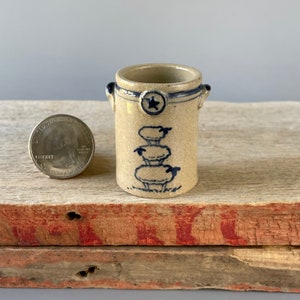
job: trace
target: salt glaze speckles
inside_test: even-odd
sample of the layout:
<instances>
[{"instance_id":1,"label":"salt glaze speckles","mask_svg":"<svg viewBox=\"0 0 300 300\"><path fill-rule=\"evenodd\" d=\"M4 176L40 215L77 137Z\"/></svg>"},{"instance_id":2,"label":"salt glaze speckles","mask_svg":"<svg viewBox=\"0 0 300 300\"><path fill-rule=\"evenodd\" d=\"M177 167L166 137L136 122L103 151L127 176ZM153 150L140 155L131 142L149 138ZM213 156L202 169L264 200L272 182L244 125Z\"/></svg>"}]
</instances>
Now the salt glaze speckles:
<instances>
[{"instance_id":1,"label":"salt glaze speckles","mask_svg":"<svg viewBox=\"0 0 300 300\"><path fill-rule=\"evenodd\" d=\"M118 185L124 190L137 196L151 198L164 198L173 197L191 190L198 182L197 164L198 112L209 93L210 86L202 83L202 74L196 69L188 66L175 64L143 64L123 68L116 73L116 82L109 83L106 88L106 93L115 113L116 149L116 177Z\"/></svg>"}]
</instances>

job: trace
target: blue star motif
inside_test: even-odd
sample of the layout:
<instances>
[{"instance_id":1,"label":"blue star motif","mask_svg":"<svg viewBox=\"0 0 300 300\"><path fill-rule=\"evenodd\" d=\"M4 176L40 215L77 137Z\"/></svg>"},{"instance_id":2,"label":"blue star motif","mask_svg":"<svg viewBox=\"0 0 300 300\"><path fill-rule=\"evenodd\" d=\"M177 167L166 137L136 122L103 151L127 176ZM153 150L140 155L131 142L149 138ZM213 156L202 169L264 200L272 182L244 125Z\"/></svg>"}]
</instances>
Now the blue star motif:
<instances>
[{"instance_id":1,"label":"blue star motif","mask_svg":"<svg viewBox=\"0 0 300 300\"><path fill-rule=\"evenodd\" d=\"M148 109L150 109L155 108L153 109L158 110L158 107L157 106L161 103L158 101L156 101L154 96L150 97L152 98L146 98L144 99L148 101Z\"/></svg>"}]
</instances>

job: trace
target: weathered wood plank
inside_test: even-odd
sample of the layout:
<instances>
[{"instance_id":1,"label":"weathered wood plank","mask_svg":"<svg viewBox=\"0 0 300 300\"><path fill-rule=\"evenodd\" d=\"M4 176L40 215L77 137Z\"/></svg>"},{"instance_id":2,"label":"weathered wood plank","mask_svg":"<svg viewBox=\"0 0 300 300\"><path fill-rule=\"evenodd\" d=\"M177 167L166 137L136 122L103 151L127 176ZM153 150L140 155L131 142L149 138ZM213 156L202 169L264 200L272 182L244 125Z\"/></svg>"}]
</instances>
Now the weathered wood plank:
<instances>
[{"instance_id":1,"label":"weathered wood plank","mask_svg":"<svg viewBox=\"0 0 300 300\"><path fill-rule=\"evenodd\" d=\"M300 245L300 103L296 102L238 104L218 102L207 102L200 113L199 136L199 183L191 192L173 199L154 199L138 198L121 191L115 183L115 169L113 116L108 103L91 101L0 101L0 245L186 245ZM75 115L88 124L95 136L96 154L89 168L78 177L67 180L56 180L47 178L36 169L27 152L27 142L32 128L45 117L56 113L66 113Z\"/></svg>"},{"instance_id":2,"label":"weathered wood plank","mask_svg":"<svg viewBox=\"0 0 300 300\"><path fill-rule=\"evenodd\" d=\"M0 247L0 287L77 288L90 288L155 289L201 289L254 290L291 292L300 292L300 249L296 247L267 247L263 248L233 247L94 247L40 247L36 248Z\"/></svg>"},{"instance_id":3,"label":"weathered wood plank","mask_svg":"<svg viewBox=\"0 0 300 300\"><path fill-rule=\"evenodd\" d=\"M235 246L242 245L299 245L300 239L300 204L274 204L254 206L248 205L235 206L231 205L180 205L138 204L114 205L88 204L82 205L66 204L61 206L33 205L28 207L20 205L12 208L8 205L0 205L1 227L1 245L35 246L42 245L78 245L85 246L108 245L229 245Z\"/></svg>"}]
</instances>

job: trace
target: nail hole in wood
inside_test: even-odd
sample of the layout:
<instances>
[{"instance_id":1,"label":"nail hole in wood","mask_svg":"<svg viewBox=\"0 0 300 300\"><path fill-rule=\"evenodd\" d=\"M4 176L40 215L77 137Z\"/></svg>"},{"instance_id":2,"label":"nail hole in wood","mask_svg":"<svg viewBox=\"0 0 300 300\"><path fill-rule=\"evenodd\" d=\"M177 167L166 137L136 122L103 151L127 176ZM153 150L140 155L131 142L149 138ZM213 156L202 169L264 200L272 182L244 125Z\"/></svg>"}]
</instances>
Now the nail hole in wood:
<instances>
[{"instance_id":1,"label":"nail hole in wood","mask_svg":"<svg viewBox=\"0 0 300 300\"><path fill-rule=\"evenodd\" d=\"M87 277L88 273L87 271L81 271L76 274L80 277Z\"/></svg>"},{"instance_id":2,"label":"nail hole in wood","mask_svg":"<svg viewBox=\"0 0 300 300\"><path fill-rule=\"evenodd\" d=\"M94 266L92 266L88 268L88 273L94 273L97 268Z\"/></svg>"},{"instance_id":3,"label":"nail hole in wood","mask_svg":"<svg viewBox=\"0 0 300 300\"><path fill-rule=\"evenodd\" d=\"M77 220L81 219L81 215L73 211L69 212L66 214L67 219L72 220Z\"/></svg>"},{"instance_id":4,"label":"nail hole in wood","mask_svg":"<svg viewBox=\"0 0 300 300\"><path fill-rule=\"evenodd\" d=\"M87 270L83 270L78 272L76 275L82 278L84 278L88 276L88 274L92 274L94 273L96 269L99 269L95 266L90 266Z\"/></svg>"}]
</instances>

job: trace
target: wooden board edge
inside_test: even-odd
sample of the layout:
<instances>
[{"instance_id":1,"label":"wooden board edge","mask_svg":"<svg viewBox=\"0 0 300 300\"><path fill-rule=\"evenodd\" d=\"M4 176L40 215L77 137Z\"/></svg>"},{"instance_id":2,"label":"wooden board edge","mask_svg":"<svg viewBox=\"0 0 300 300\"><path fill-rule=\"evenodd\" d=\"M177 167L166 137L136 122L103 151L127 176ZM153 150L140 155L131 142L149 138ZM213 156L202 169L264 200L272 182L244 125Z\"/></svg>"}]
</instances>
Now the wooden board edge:
<instances>
[{"instance_id":1,"label":"wooden board edge","mask_svg":"<svg viewBox=\"0 0 300 300\"><path fill-rule=\"evenodd\" d=\"M251 290L277 292L300 292L300 247L178 247L111 247L0 247L0 287L21 288L101 288L128 289L184 289L188 290L209 289L218 289L242 291Z\"/></svg>"}]
</instances>

